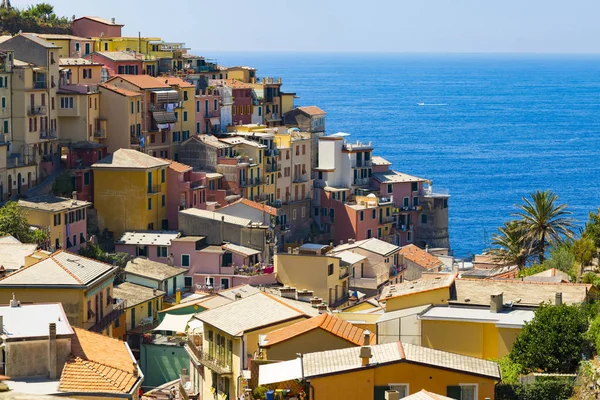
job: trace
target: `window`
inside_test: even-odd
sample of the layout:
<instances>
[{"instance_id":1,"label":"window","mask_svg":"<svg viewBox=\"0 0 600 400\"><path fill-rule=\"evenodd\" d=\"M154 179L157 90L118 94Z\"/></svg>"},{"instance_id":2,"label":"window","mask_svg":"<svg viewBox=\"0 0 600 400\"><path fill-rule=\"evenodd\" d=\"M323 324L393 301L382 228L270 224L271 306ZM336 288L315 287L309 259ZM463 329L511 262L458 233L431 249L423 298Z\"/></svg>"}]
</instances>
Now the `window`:
<instances>
[{"instance_id":1,"label":"window","mask_svg":"<svg viewBox=\"0 0 600 400\"><path fill-rule=\"evenodd\" d=\"M166 203L166 197L163 193L161 201L162 207L165 207Z\"/></svg>"},{"instance_id":2,"label":"window","mask_svg":"<svg viewBox=\"0 0 600 400\"><path fill-rule=\"evenodd\" d=\"M184 94L183 98L184 96L184 101L187 101L188 99L188 93L187 91L183 91L183 96Z\"/></svg>"},{"instance_id":3,"label":"window","mask_svg":"<svg viewBox=\"0 0 600 400\"><path fill-rule=\"evenodd\" d=\"M360 211L360 221L363 221L364 219L364 211Z\"/></svg>"},{"instance_id":4,"label":"window","mask_svg":"<svg viewBox=\"0 0 600 400\"><path fill-rule=\"evenodd\" d=\"M90 183L90 172L88 171L89 172L84 172L84 185L89 185Z\"/></svg>"},{"instance_id":5,"label":"window","mask_svg":"<svg viewBox=\"0 0 600 400\"><path fill-rule=\"evenodd\" d=\"M412 234L411 232L407 232L407 241L408 243L412 242Z\"/></svg>"},{"instance_id":6,"label":"window","mask_svg":"<svg viewBox=\"0 0 600 400\"><path fill-rule=\"evenodd\" d=\"M60 225L61 223L61 215L60 213L58 214L54 214L54 226Z\"/></svg>"},{"instance_id":7,"label":"window","mask_svg":"<svg viewBox=\"0 0 600 400\"><path fill-rule=\"evenodd\" d=\"M477 400L478 390L478 385L474 384L460 384L457 386L447 386L447 396L455 399L462 400Z\"/></svg>"},{"instance_id":8,"label":"window","mask_svg":"<svg viewBox=\"0 0 600 400\"><path fill-rule=\"evenodd\" d=\"M80 43L75 43L75 50L78 54L80 51Z\"/></svg>"},{"instance_id":9,"label":"window","mask_svg":"<svg viewBox=\"0 0 600 400\"><path fill-rule=\"evenodd\" d=\"M319 207L315 207L314 210L314 216L319 216Z\"/></svg>"},{"instance_id":10,"label":"window","mask_svg":"<svg viewBox=\"0 0 600 400\"><path fill-rule=\"evenodd\" d=\"M9 133L9 122L8 120L4 120L3 123L3 132L1 133Z\"/></svg>"},{"instance_id":11,"label":"window","mask_svg":"<svg viewBox=\"0 0 600 400\"><path fill-rule=\"evenodd\" d=\"M393 192L393 186L392 184L388 184L387 187L387 192L388 194Z\"/></svg>"},{"instance_id":12,"label":"window","mask_svg":"<svg viewBox=\"0 0 600 400\"><path fill-rule=\"evenodd\" d=\"M217 110L218 106L218 102L215 98L213 105L214 105L214 110Z\"/></svg>"},{"instance_id":13,"label":"window","mask_svg":"<svg viewBox=\"0 0 600 400\"><path fill-rule=\"evenodd\" d=\"M168 250L167 246L157 246L157 257L161 257L166 258L168 255L167 249Z\"/></svg>"},{"instance_id":14,"label":"window","mask_svg":"<svg viewBox=\"0 0 600 400\"><path fill-rule=\"evenodd\" d=\"M152 198L148 198L148 210L152 210Z\"/></svg>"},{"instance_id":15,"label":"window","mask_svg":"<svg viewBox=\"0 0 600 400\"><path fill-rule=\"evenodd\" d=\"M165 171L167 170L163 169L161 171L161 183L164 183L165 181L165 176L166 172Z\"/></svg>"},{"instance_id":16,"label":"window","mask_svg":"<svg viewBox=\"0 0 600 400\"><path fill-rule=\"evenodd\" d=\"M371 238L372 237L372 233L371 229L368 229L367 232L367 239Z\"/></svg>"},{"instance_id":17,"label":"window","mask_svg":"<svg viewBox=\"0 0 600 400\"><path fill-rule=\"evenodd\" d=\"M424 213L421 217L421 222L422 224L426 224L427 222L427 215L425 214Z\"/></svg>"},{"instance_id":18,"label":"window","mask_svg":"<svg viewBox=\"0 0 600 400\"><path fill-rule=\"evenodd\" d=\"M131 114L134 114L135 110L134 109L134 103L132 100L131 105Z\"/></svg>"},{"instance_id":19,"label":"window","mask_svg":"<svg viewBox=\"0 0 600 400\"><path fill-rule=\"evenodd\" d=\"M193 278L189 276L184 276L184 286L187 288L191 288L193 283Z\"/></svg>"},{"instance_id":20,"label":"window","mask_svg":"<svg viewBox=\"0 0 600 400\"><path fill-rule=\"evenodd\" d=\"M72 109L74 108L73 103L74 105L74 98L72 97L61 97L60 100L61 105L60 106L61 109Z\"/></svg>"},{"instance_id":21,"label":"window","mask_svg":"<svg viewBox=\"0 0 600 400\"><path fill-rule=\"evenodd\" d=\"M188 121L188 115L187 111L184 111L183 114L183 120L184 122Z\"/></svg>"},{"instance_id":22,"label":"window","mask_svg":"<svg viewBox=\"0 0 600 400\"><path fill-rule=\"evenodd\" d=\"M2 97L1 100L1 106L2 108L6 108L6 97Z\"/></svg>"},{"instance_id":23,"label":"window","mask_svg":"<svg viewBox=\"0 0 600 400\"><path fill-rule=\"evenodd\" d=\"M86 241L84 233L82 233L84 232L80 233L80 243L85 243ZM108 293L108 288L107 291Z\"/></svg>"},{"instance_id":24,"label":"window","mask_svg":"<svg viewBox=\"0 0 600 400\"><path fill-rule=\"evenodd\" d=\"M189 267L190 265L190 256L186 254L182 254L181 257L181 263L182 267Z\"/></svg>"},{"instance_id":25,"label":"window","mask_svg":"<svg viewBox=\"0 0 600 400\"><path fill-rule=\"evenodd\" d=\"M374 209L372 211L372 218L375 219L377 218L377 211L378 210Z\"/></svg>"},{"instance_id":26,"label":"window","mask_svg":"<svg viewBox=\"0 0 600 400\"><path fill-rule=\"evenodd\" d=\"M329 214L330 222L333 223L335 222L335 210L332 208L329 209Z\"/></svg>"},{"instance_id":27,"label":"window","mask_svg":"<svg viewBox=\"0 0 600 400\"><path fill-rule=\"evenodd\" d=\"M398 391L400 399L408 396L409 394L409 386L408 384L404 384L390 383L389 386L389 390L393 390Z\"/></svg>"},{"instance_id":28,"label":"window","mask_svg":"<svg viewBox=\"0 0 600 400\"><path fill-rule=\"evenodd\" d=\"M328 276L333 275L334 271L334 265L333 263L328 265Z\"/></svg>"}]
</instances>

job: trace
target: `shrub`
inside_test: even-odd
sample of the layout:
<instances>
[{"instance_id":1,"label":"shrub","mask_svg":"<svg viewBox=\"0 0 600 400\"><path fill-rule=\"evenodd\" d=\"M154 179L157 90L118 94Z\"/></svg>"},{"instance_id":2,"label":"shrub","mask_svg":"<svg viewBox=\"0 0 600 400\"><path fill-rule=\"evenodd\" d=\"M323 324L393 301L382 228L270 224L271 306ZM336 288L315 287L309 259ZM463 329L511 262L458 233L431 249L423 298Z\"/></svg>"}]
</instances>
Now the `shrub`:
<instances>
[{"instance_id":1,"label":"shrub","mask_svg":"<svg viewBox=\"0 0 600 400\"><path fill-rule=\"evenodd\" d=\"M554 379L552 380L544 380L529 384L505 383L499 383L496 387L495 400L566 400L570 398L573 392L574 386L574 382L569 379Z\"/></svg>"}]
</instances>

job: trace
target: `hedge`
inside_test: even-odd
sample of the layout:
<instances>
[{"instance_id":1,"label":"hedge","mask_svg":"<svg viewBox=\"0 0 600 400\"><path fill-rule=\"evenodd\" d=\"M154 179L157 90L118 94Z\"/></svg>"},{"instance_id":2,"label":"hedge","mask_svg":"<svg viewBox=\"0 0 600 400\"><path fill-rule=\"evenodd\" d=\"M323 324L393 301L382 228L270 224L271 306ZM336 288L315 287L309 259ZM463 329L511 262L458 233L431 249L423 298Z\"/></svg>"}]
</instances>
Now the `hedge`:
<instances>
[{"instance_id":1,"label":"hedge","mask_svg":"<svg viewBox=\"0 0 600 400\"><path fill-rule=\"evenodd\" d=\"M574 386L574 382L567 380L544 380L529 384L515 384L501 383L496 386L496 400L568 400L572 395Z\"/></svg>"}]
</instances>

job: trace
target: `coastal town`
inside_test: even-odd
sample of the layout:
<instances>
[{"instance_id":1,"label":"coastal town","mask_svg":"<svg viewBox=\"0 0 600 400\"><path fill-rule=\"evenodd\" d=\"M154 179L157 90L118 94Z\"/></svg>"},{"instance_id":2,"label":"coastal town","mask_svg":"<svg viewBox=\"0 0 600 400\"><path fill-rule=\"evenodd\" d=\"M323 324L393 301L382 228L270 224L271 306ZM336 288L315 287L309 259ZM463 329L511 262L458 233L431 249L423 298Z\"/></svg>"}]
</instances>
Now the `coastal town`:
<instances>
[{"instance_id":1,"label":"coastal town","mask_svg":"<svg viewBox=\"0 0 600 400\"><path fill-rule=\"evenodd\" d=\"M302 104L302 94L288 91L280 77L261 76L253 66L228 66L195 53L182 42L172 43L157 37L123 36L124 22L108 17L80 16L69 22L68 33L19 32L0 36L0 366L0 390L32 398L202 400L267 399L483 400L596 398L600 367L595 354L600 336L596 250L600 244L600 217L591 221L577 238L562 207L548 221L563 225L533 241L527 213L500 228L492 243L497 247L466 260L453 257L449 227L450 192L436 191L430 179L395 169L382 148L326 128L327 112L315 104ZM551 192L536 192L524 204L538 210L544 202L557 206Z\"/></svg>"}]
</instances>

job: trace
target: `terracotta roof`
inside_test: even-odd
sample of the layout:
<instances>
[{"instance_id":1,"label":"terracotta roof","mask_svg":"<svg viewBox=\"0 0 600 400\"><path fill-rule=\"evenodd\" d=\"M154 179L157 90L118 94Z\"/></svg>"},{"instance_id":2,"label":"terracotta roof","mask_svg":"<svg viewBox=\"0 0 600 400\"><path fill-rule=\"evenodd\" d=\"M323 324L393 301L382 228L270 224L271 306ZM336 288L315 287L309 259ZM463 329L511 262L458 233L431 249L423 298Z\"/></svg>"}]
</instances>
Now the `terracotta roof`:
<instances>
[{"instance_id":1,"label":"terracotta roof","mask_svg":"<svg viewBox=\"0 0 600 400\"><path fill-rule=\"evenodd\" d=\"M405 281L401 283L385 286L382 290L379 301L384 301L392 298L411 295L417 293L421 293L449 287L453 284L456 278L457 274L445 274L447 275L437 277L432 279L423 279L423 278L412 281ZM489 303L489 294L486 301Z\"/></svg>"},{"instance_id":2,"label":"terracotta roof","mask_svg":"<svg viewBox=\"0 0 600 400\"><path fill-rule=\"evenodd\" d=\"M188 165L174 161L167 159L162 159L168 162L170 162L169 168L175 171L176 172L183 173L192 170L192 167Z\"/></svg>"},{"instance_id":3,"label":"terracotta roof","mask_svg":"<svg viewBox=\"0 0 600 400\"><path fill-rule=\"evenodd\" d=\"M429 253L421 249L413 244L409 244L401 248L399 252L406 259L420 266L425 269L431 269L439 266L444 263L436 257Z\"/></svg>"},{"instance_id":4,"label":"terracotta roof","mask_svg":"<svg viewBox=\"0 0 600 400\"><path fill-rule=\"evenodd\" d=\"M116 76L108 80L107 83L114 84L117 82L124 81L128 82L142 89L171 89L171 87L164 82L164 80L147 75L116 75Z\"/></svg>"},{"instance_id":5,"label":"terracotta roof","mask_svg":"<svg viewBox=\"0 0 600 400\"><path fill-rule=\"evenodd\" d=\"M348 322L329 314L322 314L318 316L308 319L268 333L265 338L266 343L265 347L282 342L318 328L322 329L351 343L358 346L363 344L364 329L355 326ZM375 335L371 335L371 344L376 344L376 339Z\"/></svg>"},{"instance_id":6,"label":"terracotta roof","mask_svg":"<svg viewBox=\"0 0 600 400\"><path fill-rule=\"evenodd\" d=\"M209 86L212 82L212 86L216 86L221 85L237 89L241 89L245 88L249 89L252 88L252 85L242 82L232 78L228 78L230 79L210 79L209 82Z\"/></svg>"},{"instance_id":7,"label":"terracotta roof","mask_svg":"<svg viewBox=\"0 0 600 400\"><path fill-rule=\"evenodd\" d=\"M306 114L311 115L317 115L326 114L326 112L316 106L306 106L302 107L299 107L297 108Z\"/></svg>"},{"instance_id":8,"label":"terracotta roof","mask_svg":"<svg viewBox=\"0 0 600 400\"><path fill-rule=\"evenodd\" d=\"M194 88L196 87L192 84L178 77L168 76L166 77L161 77L161 79L164 79L166 83L170 85L174 85L186 88Z\"/></svg>"},{"instance_id":9,"label":"terracotta roof","mask_svg":"<svg viewBox=\"0 0 600 400\"><path fill-rule=\"evenodd\" d=\"M75 334L71 343L71 357L65 365L60 378L59 391L66 392L109 393L127 393L131 391L139 378L136 376L138 372L135 362L125 342L78 328L74 328Z\"/></svg>"},{"instance_id":10,"label":"terracotta roof","mask_svg":"<svg viewBox=\"0 0 600 400\"><path fill-rule=\"evenodd\" d=\"M142 96L142 93L123 88L117 87L113 85L105 84L100 84L99 86L106 89L121 95L129 97Z\"/></svg>"},{"instance_id":11,"label":"terracotta roof","mask_svg":"<svg viewBox=\"0 0 600 400\"><path fill-rule=\"evenodd\" d=\"M424 390L426 389L421 389L423 390L403 398L405 399L403 400L452 400L452 398L441 395Z\"/></svg>"},{"instance_id":12,"label":"terracotta roof","mask_svg":"<svg viewBox=\"0 0 600 400\"><path fill-rule=\"evenodd\" d=\"M248 206L266 213L273 216L277 216L277 209L273 207L263 204L255 202L251 200L244 198L242 198L234 202L223 207L221 208L224 209L233 205L238 204L242 204Z\"/></svg>"}]
</instances>

